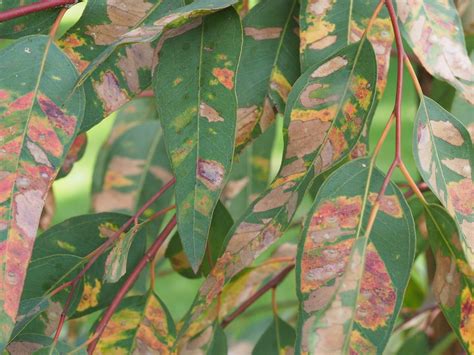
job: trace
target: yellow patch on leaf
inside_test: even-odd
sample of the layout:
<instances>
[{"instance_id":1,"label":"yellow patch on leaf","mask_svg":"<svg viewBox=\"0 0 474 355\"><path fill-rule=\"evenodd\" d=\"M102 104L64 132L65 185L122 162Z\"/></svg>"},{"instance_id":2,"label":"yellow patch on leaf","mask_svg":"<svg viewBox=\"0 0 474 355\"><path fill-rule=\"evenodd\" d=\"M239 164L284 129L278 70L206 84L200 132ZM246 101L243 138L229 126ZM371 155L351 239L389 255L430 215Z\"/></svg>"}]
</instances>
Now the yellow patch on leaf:
<instances>
[{"instance_id":1,"label":"yellow patch on leaf","mask_svg":"<svg viewBox=\"0 0 474 355\"><path fill-rule=\"evenodd\" d=\"M81 300L77 308L78 311L81 312L98 305L98 295L100 292L102 285L98 279L95 279L94 286L87 282L84 283L84 289Z\"/></svg>"},{"instance_id":2,"label":"yellow patch on leaf","mask_svg":"<svg viewBox=\"0 0 474 355\"><path fill-rule=\"evenodd\" d=\"M468 353L474 352L474 299L470 290L468 287L463 289L461 296L461 309L460 332L462 337L467 346Z\"/></svg>"},{"instance_id":3,"label":"yellow patch on leaf","mask_svg":"<svg viewBox=\"0 0 474 355\"><path fill-rule=\"evenodd\" d=\"M231 70L226 68L213 68L212 73L221 84L225 87L230 90L233 89L234 85L233 79L234 77L234 71Z\"/></svg>"}]
</instances>

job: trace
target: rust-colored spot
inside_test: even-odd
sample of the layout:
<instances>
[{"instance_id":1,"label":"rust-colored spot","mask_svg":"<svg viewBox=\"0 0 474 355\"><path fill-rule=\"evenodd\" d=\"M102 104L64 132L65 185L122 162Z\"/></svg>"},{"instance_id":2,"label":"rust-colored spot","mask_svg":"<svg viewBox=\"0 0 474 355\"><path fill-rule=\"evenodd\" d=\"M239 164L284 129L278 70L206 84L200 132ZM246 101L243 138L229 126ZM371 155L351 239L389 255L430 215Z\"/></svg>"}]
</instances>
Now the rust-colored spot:
<instances>
[{"instance_id":1,"label":"rust-colored spot","mask_svg":"<svg viewBox=\"0 0 474 355\"><path fill-rule=\"evenodd\" d=\"M323 142L327 132L332 123L328 122L324 122L319 120L301 121L291 121L288 130L288 144L285 156L286 159L294 157L303 157L308 154L313 153L316 149L320 147Z\"/></svg>"},{"instance_id":2,"label":"rust-colored spot","mask_svg":"<svg viewBox=\"0 0 474 355\"><path fill-rule=\"evenodd\" d=\"M77 34L72 34L62 39L59 39L58 42L61 48L74 64L79 72L82 73L86 69L89 64L89 61L84 60L81 54L75 51L75 48L85 45L85 38L79 38Z\"/></svg>"},{"instance_id":3,"label":"rust-colored spot","mask_svg":"<svg viewBox=\"0 0 474 355\"><path fill-rule=\"evenodd\" d=\"M273 106L268 97L265 97L264 102L263 111L260 118L259 125L263 133L264 132L271 126L275 119L275 111Z\"/></svg>"},{"instance_id":4,"label":"rust-colored spot","mask_svg":"<svg viewBox=\"0 0 474 355\"><path fill-rule=\"evenodd\" d=\"M252 27L245 27L244 30L246 36L249 36L256 40L277 39L279 38L283 28L277 27L258 28Z\"/></svg>"},{"instance_id":5,"label":"rust-colored spot","mask_svg":"<svg viewBox=\"0 0 474 355\"><path fill-rule=\"evenodd\" d=\"M125 91L126 90L121 89L119 83L118 79L112 71L106 71L102 76L100 81L94 81L93 84L94 89L99 97L103 103L106 114L112 113L129 101L129 98Z\"/></svg>"},{"instance_id":6,"label":"rust-colored spot","mask_svg":"<svg viewBox=\"0 0 474 355\"><path fill-rule=\"evenodd\" d=\"M48 117L55 127L63 131L69 136L73 136L76 126L76 120L74 117L66 115L52 100L45 96L40 95L38 99L40 106L42 110Z\"/></svg>"},{"instance_id":7,"label":"rust-colored spot","mask_svg":"<svg viewBox=\"0 0 474 355\"><path fill-rule=\"evenodd\" d=\"M225 87L230 90L233 89L234 85L234 80L233 82L234 76L234 71L231 70L226 68L214 68L212 71L213 76Z\"/></svg>"},{"instance_id":8,"label":"rust-colored spot","mask_svg":"<svg viewBox=\"0 0 474 355\"><path fill-rule=\"evenodd\" d=\"M197 169L197 178L205 185L212 190L216 190L221 187L224 180L225 171L224 167L220 162L213 160L199 159Z\"/></svg>"},{"instance_id":9,"label":"rust-colored spot","mask_svg":"<svg viewBox=\"0 0 474 355\"><path fill-rule=\"evenodd\" d=\"M447 121L431 121L430 123L433 135L442 140L452 145L459 146L464 145L464 139L459 131L451 122Z\"/></svg>"},{"instance_id":10,"label":"rust-colored spot","mask_svg":"<svg viewBox=\"0 0 474 355\"><path fill-rule=\"evenodd\" d=\"M463 179L458 182L452 182L448 183L448 195L450 196L450 200L456 212L460 213L464 215L468 216L472 214L474 210L474 185L471 179Z\"/></svg>"},{"instance_id":11,"label":"rust-colored spot","mask_svg":"<svg viewBox=\"0 0 474 355\"><path fill-rule=\"evenodd\" d=\"M33 102L34 95L33 91L18 98L9 104L7 111L4 114L4 116L8 116L17 111L21 111L26 110L30 108Z\"/></svg>"},{"instance_id":12,"label":"rust-colored spot","mask_svg":"<svg viewBox=\"0 0 474 355\"><path fill-rule=\"evenodd\" d=\"M339 70L345 66L347 65L348 61L344 58L340 56L338 56L333 58L317 68L311 75L312 78L317 78L329 76L331 74Z\"/></svg>"},{"instance_id":13,"label":"rust-colored spot","mask_svg":"<svg viewBox=\"0 0 474 355\"><path fill-rule=\"evenodd\" d=\"M455 259L442 255L441 251L438 250L435 255L436 265L436 270L432 286L433 292L435 297L443 306L450 307L454 306L458 297L459 297L461 284L461 277L456 268L456 263Z\"/></svg>"},{"instance_id":14,"label":"rust-colored spot","mask_svg":"<svg viewBox=\"0 0 474 355\"><path fill-rule=\"evenodd\" d=\"M260 110L256 105L251 106L243 108L239 108L237 111L237 117L236 142L236 146L239 146L247 142L251 138L251 134L253 130L257 123Z\"/></svg>"},{"instance_id":15,"label":"rust-colored spot","mask_svg":"<svg viewBox=\"0 0 474 355\"><path fill-rule=\"evenodd\" d=\"M368 339L364 338L360 332L356 330L351 331L350 346L350 355L367 354L373 354L377 353L377 349Z\"/></svg>"},{"instance_id":16,"label":"rust-colored spot","mask_svg":"<svg viewBox=\"0 0 474 355\"><path fill-rule=\"evenodd\" d=\"M209 122L223 122L224 118L220 116L218 112L213 108L204 102L200 104L200 115L201 117L205 117Z\"/></svg>"},{"instance_id":17,"label":"rust-colored spot","mask_svg":"<svg viewBox=\"0 0 474 355\"><path fill-rule=\"evenodd\" d=\"M383 195L379 202L380 204L380 210L385 213L395 218L402 218L403 214L403 211L400 204L398 197L395 195ZM378 193L370 193L368 199L373 205L378 197Z\"/></svg>"},{"instance_id":18,"label":"rust-colored spot","mask_svg":"<svg viewBox=\"0 0 474 355\"><path fill-rule=\"evenodd\" d=\"M288 201L292 194L292 191L285 191L292 187L293 183L290 182L277 187L272 190L261 199L257 202L253 209L255 213L263 212L271 209L279 207L283 205Z\"/></svg>"},{"instance_id":19,"label":"rust-colored spot","mask_svg":"<svg viewBox=\"0 0 474 355\"><path fill-rule=\"evenodd\" d=\"M467 287L465 287L462 292L461 297L461 306L460 323L459 325L462 338L466 344L468 353L472 353L474 350L474 331L473 333L474 325L474 299L472 295L472 291Z\"/></svg>"},{"instance_id":20,"label":"rust-colored spot","mask_svg":"<svg viewBox=\"0 0 474 355\"><path fill-rule=\"evenodd\" d=\"M351 89L359 104L364 110L367 110L370 104L372 97L372 93L370 87L370 83L363 77L359 75L352 76L352 79L350 85Z\"/></svg>"}]
</instances>

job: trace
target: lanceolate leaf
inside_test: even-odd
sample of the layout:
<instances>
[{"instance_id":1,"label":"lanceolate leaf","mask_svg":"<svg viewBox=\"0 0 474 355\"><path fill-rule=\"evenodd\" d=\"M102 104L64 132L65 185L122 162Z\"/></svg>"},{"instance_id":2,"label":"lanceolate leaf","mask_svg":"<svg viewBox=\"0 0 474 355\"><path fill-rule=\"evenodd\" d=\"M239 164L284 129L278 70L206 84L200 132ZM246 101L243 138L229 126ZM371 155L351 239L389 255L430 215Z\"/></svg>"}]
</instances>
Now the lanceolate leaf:
<instances>
[{"instance_id":1,"label":"lanceolate leaf","mask_svg":"<svg viewBox=\"0 0 474 355\"><path fill-rule=\"evenodd\" d=\"M302 68L305 70L312 65L332 55L349 44L360 40L367 28L368 23L379 1L375 0L343 1L331 1L301 0L301 6L300 21L301 31L300 35L301 39L300 46ZM377 60L378 72L377 88L380 96L383 92L386 84L393 38L391 22L387 10L383 9L373 24L368 37L375 50Z\"/></svg>"},{"instance_id":2,"label":"lanceolate leaf","mask_svg":"<svg viewBox=\"0 0 474 355\"><path fill-rule=\"evenodd\" d=\"M38 12L0 23L0 39L14 39L29 35L43 33L47 32L51 27L58 15L60 8L56 8ZM0 2L0 12L17 8L24 5L28 5L37 2L37 0L8 0Z\"/></svg>"},{"instance_id":3,"label":"lanceolate leaf","mask_svg":"<svg viewBox=\"0 0 474 355\"><path fill-rule=\"evenodd\" d=\"M277 316L275 316L272 322L263 334L256 344L251 355L272 354L290 354L294 352L295 334L294 329L287 323Z\"/></svg>"},{"instance_id":4,"label":"lanceolate leaf","mask_svg":"<svg viewBox=\"0 0 474 355\"><path fill-rule=\"evenodd\" d=\"M55 330L60 312L70 289L63 291L51 298L50 292L65 282L71 280L82 268L87 262L90 254L111 237L120 226L127 221L128 217L124 215L113 213L101 213L93 215L86 215L72 218L52 227L42 234L37 240L28 272L22 297L20 312L14 332L14 336L21 332L30 333L41 333L49 335ZM107 306L123 283L124 278L113 284L103 283L105 265L107 257L107 253L100 257L91 269L85 274L84 283L76 290L78 297L74 298L69 316L86 314ZM146 228L142 228L134 237L127 261L127 270L131 271L144 254L146 241Z\"/></svg>"},{"instance_id":5,"label":"lanceolate leaf","mask_svg":"<svg viewBox=\"0 0 474 355\"><path fill-rule=\"evenodd\" d=\"M414 1L396 0L397 13L404 37L422 64L429 73L448 82L461 92L465 99L474 104L474 67L470 60L466 50L462 25L455 6L452 0L445 1L439 0L420 0Z\"/></svg>"},{"instance_id":6,"label":"lanceolate leaf","mask_svg":"<svg viewBox=\"0 0 474 355\"><path fill-rule=\"evenodd\" d=\"M376 75L375 57L370 43L366 41L362 46L355 44L347 47L325 62L310 68L296 82L289 97L285 115L285 150L281 169L269 190L265 191L247 210L243 217L234 226L226 236L227 244L226 249L200 290L191 312L197 318L196 313L209 305L225 284L240 271L252 263L254 259L280 237L290 222L308 186L314 177L328 169L347 155L357 141L366 118L371 109L375 95Z\"/></svg>"},{"instance_id":7,"label":"lanceolate leaf","mask_svg":"<svg viewBox=\"0 0 474 355\"><path fill-rule=\"evenodd\" d=\"M403 196L392 183L380 201L380 207L371 230L367 231L368 219L384 178L383 173L371 168L369 159L359 159L348 163L334 172L325 182L319 191L306 223L297 258L297 279L300 308L296 347L296 353L322 354L327 353L350 353L358 354L381 353L387 343L400 308L408 281L415 251L415 229L410 210Z\"/></svg>"},{"instance_id":8,"label":"lanceolate leaf","mask_svg":"<svg viewBox=\"0 0 474 355\"><path fill-rule=\"evenodd\" d=\"M94 174L93 195L93 209L98 212L111 211L132 214L140 207L167 182L173 177L170 169L161 127L159 122L155 120L141 123L136 125L132 120L128 126L126 122L119 123L127 130L118 137L110 137L109 142L113 138L113 142L105 149L102 158L101 166L96 166L97 170ZM145 217L148 217L159 210L168 206L172 197L172 193L168 192L145 211ZM113 130L112 135L118 135L117 131Z\"/></svg>"},{"instance_id":9,"label":"lanceolate leaf","mask_svg":"<svg viewBox=\"0 0 474 355\"><path fill-rule=\"evenodd\" d=\"M149 25L174 10L184 5L184 0L123 0L117 1L89 0L79 21L57 42L81 72L105 49L124 34L138 26ZM83 132L88 129L119 108L151 85L151 73L153 62L153 54L157 46L157 42L153 43L135 44L117 49L84 84L87 101L85 118L82 127Z\"/></svg>"},{"instance_id":10,"label":"lanceolate leaf","mask_svg":"<svg viewBox=\"0 0 474 355\"><path fill-rule=\"evenodd\" d=\"M166 42L159 55L154 86L159 117L163 125L167 148L176 180L175 188L177 209L178 229L185 252L192 266L196 272L204 255L207 237L213 211L229 174L232 161L236 121L235 75L239 62L242 37L242 31L239 18L234 9L230 9L205 17L200 25L171 41Z\"/></svg>"},{"instance_id":11,"label":"lanceolate leaf","mask_svg":"<svg viewBox=\"0 0 474 355\"><path fill-rule=\"evenodd\" d=\"M467 261L474 268L474 242L472 235L474 228L474 184L472 178L472 172L474 165L474 151L469 134L464 126L453 116L431 99L424 97L421 101L415 122L414 139L413 143L415 159L419 171L425 181L454 218L460 229L461 235L461 241Z\"/></svg>"},{"instance_id":12,"label":"lanceolate leaf","mask_svg":"<svg viewBox=\"0 0 474 355\"><path fill-rule=\"evenodd\" d=\"M451 216L441 207L437 205L428 205L426 213L427 225L430 237L429 240L435 257L436 265L436 271L432 286L434 294L446 318L462 344L468 353L474 352L474 336L472 330L474 327L474 272L467 262L462 249L460 242L458 230Z\"/></svg>"},{"instance_id":13,"label":"lanceolate leaf","mask_svg":"<svg viewBox=\"0 0 474 355\"><path fill-rule=\"evenodd\" d=\"M38 35L24 38L5 48L0 51L0 266L0 322L2 326L0 337L0 348L4 347L14 324L22 291L27 266L31 255L42 210L47 193L82 122L84 106L84 93L79 89L67 102L63 101L72 88L77 77L74 67L63 53L45 36Z\"/></svg>"},{"instance_id":14,"label":"lanceolate leaf","mask_svg":"<svg viewBox=\"0 0 474 355\"><path fill-rule=\"evenodd\" d=\"M90 110L101 109L96 107L101 104L105 115L117 109L129 100L129 96L133 95L125 90L120 83L127 82L127 70L132 70L132 77L137 69L133 69L137 67L136 62L140 62L142 57L140 50L137 56L132 53L137 52L137 48L148 48L152 42L160 38L156 50L160 49L165 39L177 36L197 26L200 21L200 17L228 7L238 0L197 0L186 6L180 7L183 1L177 0L169 0L167 9L171 10L163 13L149 21L138 21L129 32L124 31L106 43L84 63L81 62L81 55L77 59L82 67L82 73L77 84L81 85L92 75L91 81L95 84L97 93L87 90L92 95L98 95L101 99ZM119 65L120 56L115 55L116 50L120 50L121 46L135 44L137 45L133 47L125 47L129 49L127 65L121 64L125 67L122 74L116 74L114 67ZM149 71L154 56L148 51L145 69ZM95 116L95 120L91 120L83 126L84 130L104 118ZM150 83L150 78L147 79L137 91L147 88ZM73 44L68 46L74 47L74 42L81 39L73 36L70 40ZM136 1L128 0L132 9L136 7ZM126 67L131 62L132 69ZM146 3L147 8L151 3ZM115 8L115 4L110 6ZM130 48L135 48L134 52Z\"/></svg>"},{"instance_id":15,"label":"lanceolate leaf","mask_svg":"<svg viewBox=\"0 0 474 355\"><path fill-rule=\"evenodd\" d=\"M242 153L234 158L232 169L229 179L223 191L221 199L225 204L234 218L238 219L251 203L264 191L268 188L270 181L271 158L276 132L274 125L258 137L245 148Z\"/></svg>"},{"instance_id":16,"label":"lanceolate leaf","mask_svg":"<svg viewBox=\"0 0 474 355\"><path fill-rule=\"evenodd\" d=\"M152 290L147 295L130 297L124 300L112 317L107 326L97 346L96 350L98 354L167 354L171 354L170 348L174 342L175 336L175 326L172 317L164 304Z\"/></svg>"},{"instance_id":17,"label":"lanceolate leaf","mask_svg":"<svg viewBox=\"0 0 474 355\"><path fill-rule=\"evenodd\" d=\"M237 152L241 151L250 140L263 132L273 123L275 115L273 105L280 113L284 112L286 102L292 85L299 75L298 38L298 25L296 20L298 13L298 0L264 0L255 6L243 20L244 39L240 64L237 79L237 89L238 105L236 147Z\"/></svg>"}]
</instances>

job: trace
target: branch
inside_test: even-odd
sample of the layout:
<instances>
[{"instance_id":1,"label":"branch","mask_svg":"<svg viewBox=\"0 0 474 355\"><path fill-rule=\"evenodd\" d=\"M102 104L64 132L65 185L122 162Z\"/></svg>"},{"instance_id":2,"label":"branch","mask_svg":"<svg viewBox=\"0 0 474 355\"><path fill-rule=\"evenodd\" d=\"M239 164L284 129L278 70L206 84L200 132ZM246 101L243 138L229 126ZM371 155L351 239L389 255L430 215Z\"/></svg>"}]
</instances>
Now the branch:
<instances>
[{"instance_id":1,"label":"branch","mask_svg":"<svg viewBox=\"0 0 474 355\"><path fill-rule=\"evenodd\" d=\"M0 22L4 22L12 19L28 15L29 14L39 12L45 10L54 8L62 6L72 5L76 4L79 0L45 0L34 3L7 10L0 12Z\"/></svg>"},{"instance_id":2,"label":"branch","mask_svg":"<svg viewBox=\"0 0 474 355\"><path fill-rule=\"evenodd\" d=\"M176 215L174 215L170 222L166 226L147 251L115 296L106 312L103 314L101 319L92 338L93 340L88 347L88 353L92 354L109 321L113 315L122 300L138 278L141 272L146 267L147 263L152 261L159 249L176 225Z\"/></svg>"},{"instance_id":3,"label":"branch","mask_svg":"<svg viewBox=\"0 0 474 355\"><path fill-rule=\"evenodd\" d=\"M229 316L225 317L221 324L221 327L224 328L227 326L236 318L246 310L256 301L264 294L269 290L274 288L280 284L293 269L295 265L293 264L288 266L261 288L254 294L250 297L243 303L232 313Z\"/></svg>"}]
</instances>

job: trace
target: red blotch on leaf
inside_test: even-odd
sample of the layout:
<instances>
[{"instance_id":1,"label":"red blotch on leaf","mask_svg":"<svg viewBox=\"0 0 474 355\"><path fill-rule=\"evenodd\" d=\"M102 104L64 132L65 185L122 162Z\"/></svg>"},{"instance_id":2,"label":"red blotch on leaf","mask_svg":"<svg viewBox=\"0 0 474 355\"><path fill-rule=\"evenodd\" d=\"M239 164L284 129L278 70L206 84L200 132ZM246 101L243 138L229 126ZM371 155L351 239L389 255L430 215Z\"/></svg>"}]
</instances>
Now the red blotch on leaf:
<instances>
[{"instance_id":1,"label":"red blotch on leaf","mask_svg":"<svg viewBox=\"0 0 474 355\"><path fill-rule=\"evenodd\" d=\"M217 78L219 82L229 90L233 89L234 85L233 79L234 77L234 73L233 71L226 68L214 68L212 72L213 75Z\"/></svg>"},{"instance_id":2,"label":"red blotch on leaf","mask_svg":"<svg viewBox=\"0 0 474 355\"><path fill-rule=\"evenodd\" d=\"M74 133L76 125L76 120L74 117L66 115L53 101L46 97L41 95L38 100L41 108L43 112L47 115L51 122L58 128L65 132L68 136L72 136Z\"/></svg>"},{"instance_id":3,"label":"red blotch on leaf","mask_svg":"<svg viewBox=\"0 0 474 355\"><path fill-rule=\"evenodd\" d=\"M26 110L30 108L32 104L33 100L34 94L35 93L31 92L18 98L10 104L6 113L5 112L5 116L7 116L15 112L20 111Z\"/></svg>"}]
</instances>

